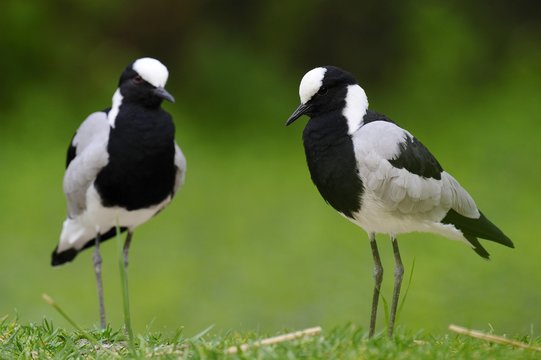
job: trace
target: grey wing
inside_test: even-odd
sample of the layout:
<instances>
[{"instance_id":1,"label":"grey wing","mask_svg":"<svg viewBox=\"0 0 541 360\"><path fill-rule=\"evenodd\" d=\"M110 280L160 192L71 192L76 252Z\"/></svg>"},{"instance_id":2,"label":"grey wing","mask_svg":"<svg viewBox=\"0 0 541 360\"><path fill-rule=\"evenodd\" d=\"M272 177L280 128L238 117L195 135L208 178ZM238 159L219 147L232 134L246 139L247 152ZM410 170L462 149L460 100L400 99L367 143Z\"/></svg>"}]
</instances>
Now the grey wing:
<instances>
[{"instance_id":1,"label":"grey wing","mask_svg":"<svg viewBox=\"0 0 541 360\"><path fill-rule=\"evenodd\" d=\"M183 184L185 179L186 167L186 160L184 155L178 145L175 142L175 156L174 161L176 169L176 174L173 195L174 196Z\"/></svg>"},{"instance_id":2,"label":"grey wing","mask_svg":"<svg viewBox=\"0 0 541 360\"><path fill-rule=\"evenodd\" d=\"M424 213L426 217L434 221L440 221L451 208L460 214L470 218L479 218L479 212L475 203L471 197L450 174L445 171L441 173L441 179L425 178L409 172L405 169L396 168L383 158L374 170L369 170L367 166L361 166L359 170L365 184L365 190L371 191L380 201L387 211L398 213L404 215L411 215Z\"/></svg>"},{"instance_id":3,"label":"grey wing","mask_svg":"<svg viewBox=\"0 0 541 360\"><path fill-rule=\"evenodd\" d=\"M408 215L424 213L427 218L436 221L441 220L451 208L463 215L469 217L479 217L479 212L475 203L471 197L451 175L444 171L428 149L409 133L394 124L378 122L381 124L371 123L368 131L363 132L361 128L356 135L355 149L359 172L365 187L365 191L371 192L385 210L399 214Z\"/></svg>"},{"instance_id":4,"label":"grey wing","mask_svg":"<svg viewBox=\"0 0 541 360\"><path fill-rule=\"evenodd\" d=\"M87 191L95 179L98 173L108 162L107 144L110 128L106 112L97 112L90 115L81 125L75 134L68 150L67 166L63 182L63 189L67 199L68 215L71 219L84 211L86 207L86 195Z\"/></svg>"}]
</instances>

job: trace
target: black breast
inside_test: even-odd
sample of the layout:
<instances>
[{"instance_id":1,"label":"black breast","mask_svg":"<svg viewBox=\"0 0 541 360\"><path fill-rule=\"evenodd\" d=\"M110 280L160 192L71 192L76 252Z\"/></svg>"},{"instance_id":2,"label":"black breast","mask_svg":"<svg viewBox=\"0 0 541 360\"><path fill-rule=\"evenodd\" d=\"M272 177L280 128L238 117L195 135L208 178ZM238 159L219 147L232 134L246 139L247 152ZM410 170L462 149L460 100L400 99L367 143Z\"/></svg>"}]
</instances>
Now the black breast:
<instances>
[{"instance_id":1,"label":"black breast","mask_svg":"<svg viewBox=\"0 0 541 360\"><path fill-rule=\"evenodd\" d=\"M174 187L176 172L174 161L175 150L174 145L174 125L169 114L159 108L150 110L142 108L121 107L115 122L115 127L111 129L108 146L109 162L99 173L95 183L102 200L103 205L109 207L118 206L131 210L146 208L161 202L171 194Z\"/></svg>"},{"instance_id":2,"label":"black breast","mask_svg":"<svg viewBox=\"0 0 541 360\"><path fill-rule=\"evenodd\" d=\"M346 119L341 115L326 115L311 118L303 131L303 139L307 161L312 180L322 196L333 208L351 218L355 212L361 208L361 197L364 190L362 181L359 177L354 151L352 139L347 133L348 129Z\"/></svg>"}]
</instances>

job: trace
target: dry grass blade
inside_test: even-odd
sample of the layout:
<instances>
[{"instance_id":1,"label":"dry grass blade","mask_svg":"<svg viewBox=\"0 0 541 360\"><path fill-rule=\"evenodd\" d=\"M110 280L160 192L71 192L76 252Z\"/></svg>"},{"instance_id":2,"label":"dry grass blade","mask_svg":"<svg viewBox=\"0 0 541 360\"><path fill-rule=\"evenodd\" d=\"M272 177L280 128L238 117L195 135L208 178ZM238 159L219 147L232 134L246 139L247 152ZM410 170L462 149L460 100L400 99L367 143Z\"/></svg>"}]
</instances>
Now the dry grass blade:
<instances>
[{"instance_id":1,"label":"dry grass blade","mask_svg":"<svg viewBox=\"0 0 541 360\"><path fill-rule=\"evenodd\" d=\"M245 351L252 347L256 347L275 344L286 341L290 341L296 339L306 336L314 336L322 332L321 326L317 326L303 330L285 334L272 337L257 341L251 344L243 344L239 346L234 346L230 347L226 350L226 354L235 354L239 351Z\"/></svg>"},{"instance_id":2,"label":"dry grass blade","mask_svg":"<svg viewBox=\"0 0 541 360\"><path fill-rule=\"evenodd\" d=\"M43 300L50 305L69 323L85 338L97 347L101 349L113 357L119 357L119 355L106 348L98 339L91 334L81 328L51 297L47 294L43 293L42 296Z\"/></svg>"},{"instance_id":3,"label":"dry grass blade","mask_svg":"<svg viewBox=\"0 0 541 360\"><path fill-rule=\"evenodd\" d=\"M490 334L487 334L480 331L468 329L457 325L450 324L448 329L454 332L465 335L495 343L504 344L526 349L529 349L537 351L541 351L541 347L532 346L528 344L519 341L508 339L504 337Z\"/></svg>"}]
</instances>

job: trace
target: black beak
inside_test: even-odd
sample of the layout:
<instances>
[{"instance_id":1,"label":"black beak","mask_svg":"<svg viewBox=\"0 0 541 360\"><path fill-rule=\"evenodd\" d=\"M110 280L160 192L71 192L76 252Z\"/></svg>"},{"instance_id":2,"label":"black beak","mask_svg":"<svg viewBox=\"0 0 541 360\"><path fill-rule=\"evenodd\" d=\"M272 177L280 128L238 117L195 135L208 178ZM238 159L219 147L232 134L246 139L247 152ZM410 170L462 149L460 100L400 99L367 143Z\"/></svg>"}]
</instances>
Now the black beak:
<instances>
[{"instance_id":1,"label":"black beak","mask_svg":"<svg viewBox=\"0 0 541 360\"><path fill-rule=\"evenodd\" d=\"M294 111L292 115L290 116L285 125L287 126L294 122L296 120L303 115L308 113L310 111L311 107L310 105L306 104L300 104L298 108Z\"/></svg>"},{"instance_id":2,"label":"black beak","mask_svg":"<svg viewBox=\"0 0 541 360\"><path fill-rule=\"evenodd\" d=\"M175 100L173 96L167 91L162 87L158 87L153 90L153 91L155 95L161 98L169 101L173 103L175 102Z\"/></svg>"}]
</instances>

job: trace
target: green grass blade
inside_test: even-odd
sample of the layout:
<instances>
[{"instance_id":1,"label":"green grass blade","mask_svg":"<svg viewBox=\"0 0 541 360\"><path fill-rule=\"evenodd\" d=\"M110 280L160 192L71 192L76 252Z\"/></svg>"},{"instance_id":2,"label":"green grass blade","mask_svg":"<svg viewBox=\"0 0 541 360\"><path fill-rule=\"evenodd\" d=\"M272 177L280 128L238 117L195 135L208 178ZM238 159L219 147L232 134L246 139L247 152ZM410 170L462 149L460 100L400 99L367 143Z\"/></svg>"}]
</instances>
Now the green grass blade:
<instances>
[{"instance_id":1,"label":"green grass blade","mask_svg":"<svg viewBox=\"0 0 541 360\"><path fill-rule=\"evenodd\" d=\"M400 315L405 302L407 298L412 281L415 267L415 257L414 257L409 275L409 279L401 300L397 310L396 321L398 324L399 315Z\"/></svg>"},{"instance_id":2,"label":"green grass blade","mask_svg":"<svg viewBox=\"0 0 541 360\"><path fill-rule=\"evenodd\" d=\"M213 324L211 325L197 334L193 336L188 340L192 341L195 341L199 339L205 335L213 329L215 325Z\"/></svg>"},{"instance_id":3,"label":"green grass blade","mask_svg":"<svg viewBox=\"0 0 541 360\"><path fill-rule=\"evenodd\" d=\"M92 341L98 342L96 338L95 338L85 331L80 327L78 325L56 302L47 294L43 293L42 296L43 300L54 308L66 321L85 337L89 340Z\"/></svg>"},{"instance_id":4,"label":"green grass blade","mask_svg":"<svg viewBox=\"0 0 541 360\"><path fill-rule=\"evenodd\" d=\"M47 294L43 293L42 296L43 300L54 308L67 322L71 325L85 338L93 344L114 357L118 357L118 355L112 352L106 348L100 343L98 339L88 332L82 329L63 309ZM50 327L52 328L52 324Z\"/></svg>"},{"instance_id":5,"label":"green grass blade","mask_svg":"<svg viewBox=\"0 0 541 360\"><path fill-rule=\"evenodd\" d=\"M122 288L123 306L124 317L125 323L125 327L128 335L128 339L129 347L133 354L135 354L135 350L134 337L131 322L130 310L129 297L128 278L126 270L124 266L124 258L123 245L121 239L120 232L120 228L117 221L116 230L116 234L117 246L119 253L118 260L120 276L121 284Z\"/></svg>"},{"instance_id":6,"label":"green grass blade","mask_svg":"<svg viewBox=\"0 0 541 360\"><path fill-rule=\"evenodd\" d=\"M390 310L389 305L384 295L382 294L380 289L380 296L382 303L384 311L385 321L385 332L388 333L389 324L390 320Z\"/></svg>"}]
</instances>

